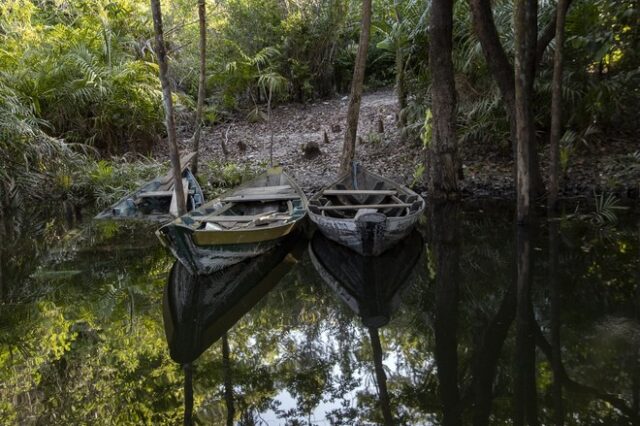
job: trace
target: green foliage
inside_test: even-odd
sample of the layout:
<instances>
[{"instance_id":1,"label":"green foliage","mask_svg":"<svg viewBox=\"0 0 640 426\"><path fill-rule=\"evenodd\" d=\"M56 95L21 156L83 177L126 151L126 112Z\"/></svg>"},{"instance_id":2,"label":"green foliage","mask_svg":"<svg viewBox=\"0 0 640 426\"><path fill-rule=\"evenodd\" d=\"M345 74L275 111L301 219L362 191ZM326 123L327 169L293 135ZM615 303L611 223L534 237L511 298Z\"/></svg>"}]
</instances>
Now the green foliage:
<instances>
[{"instance_id":1,"label":"green foliage","mask_svg":"<svg viewBox=\"0 0 640 426\"><path fill-rule=\"evenodd\" d=\"M203 169L201 174L206 182L203 186L203 190L210 198L218 195L225 190L238 185L256 176L261 170L255 169L249 165L232 163L223 163L216 161L212 161L203 164Z\"/></svg>"},{"instance_id":2,"label":"green foliage","mask_svg":"<svg viewBox=\"0 0 640 426\"><path fill-rule=\"evenodd\" d=\"M54 137L63 137L69 142L87 144L112 152L123 150L148 150L162 128L161 92L157 76L157 67L148 53L140 55L134 38L150 34L140 25L136 26L138 9L133 2L70 2L68 15L58 16L56 6L27 6L27 0L12 0L3 6L7 12L23 6L30 13L22 13L19 26L11 13L0 13L0 26L8 27L12 30L0 36L5 47L2 53L4 61L0 61L0 72L6 85L14 91L22 102L32 106L33 115L47 125L39 127ZM41 25L42 20L50 25ZM132 29L140 32L129 33Z\"/></svg>"},{"instance_id":3,"label":"green foliage","mask_svg":"<svg viewBox=\"0 0 640 426\"><path fill-rule=\"evenodd\" d=\"M425 113L424 123L422 129L421 135L420 135L423 147L424 148L428 148L432 140L432 134L433 130L432 125L432 117L433 119L432 113L429 108Z\"/></svg>"},{"instance_id":4,"label":"green foliage","mask_svg":"<svg viewBox=\"0 0 640 426\"><path fill-rule=\"evenodd\" d=\"M99 208L103 208L114 203L128 193L138 188L141 184L167 172L167 166L152 159L143 157L132 159L124 157L109 160L89 161L76 173L74 189L77 194L94 200Z\"/></svg>"},{"instance_id":5,"label":"green foliage","mask_svg":"<svg viewBox=\"0 0 640 426\"><path fill-rule=\"evenodd\" d=\"M618 220L616 213L616 211L625 210L628 208L621 205L617 197L613 194L598 194L594 192L595 210L591 215L591 221L599 225L614 223Z\"/></svg>"},{"instance_id":6,"label":"green foliage","mask_svg":"<svg viewBox=\"0 0 640 426\"><path fill-rule=\"evenodd\" d=\"M413 187L420 183L421 182L423 182L424 176L425 170L426 172L426 167L423 163L419 163L415 168L413 173L411 186Z\"/></svg>"}]
</instances>

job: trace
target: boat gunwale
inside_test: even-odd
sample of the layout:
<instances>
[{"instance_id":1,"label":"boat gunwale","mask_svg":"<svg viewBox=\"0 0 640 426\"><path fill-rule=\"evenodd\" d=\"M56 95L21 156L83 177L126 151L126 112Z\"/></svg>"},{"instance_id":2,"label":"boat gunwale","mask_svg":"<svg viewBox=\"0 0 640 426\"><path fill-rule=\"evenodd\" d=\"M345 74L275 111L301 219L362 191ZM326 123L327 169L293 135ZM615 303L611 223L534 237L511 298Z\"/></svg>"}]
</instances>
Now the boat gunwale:
<instances>
[{"instance_id":1,"label":"boat gunwale","mask_svg":"<svg viewBox=\"0 0 640 426\"><path fill-rule=\"evenodd\" d=\"M167 211L166 213L144 214L136 210L136 214L129 216L117 216L113 214L114 207L122 204L131 198L136 199L142 194L153 191L144 189L156 182L163 186L164 176L156 176L156 177L144 183L134 191L126 193L123 197L100 212L93 218L97 220L116 220L133 221L138 220L142 221L165 222L170 222L178 218ZM200 207L204 206L204 194L200 185L196 177L187 165L182 172L183 175L190 175L192 179L189 180L189 184L194 183L194 195L200 194L203 201ZM196 209L190 210L195 211Z\"/></svg>"},{"instance_id":2,"label":"boat gunwale","mask_svg":"<svg viewBox=\"0 0 640 426\"><path fill-rule=\"evenodd\" d=\"M155 232L165 247L171 247L164 234L168 228L174 228L176 232L183 234L183 238L189 238L191 243L197 248L202 249L213 246L228 246L260 243L279 239L288 235L308 214L308 199L300 187L281 167L269 169L252 179L238 186L231 188L205 204L166 224ZM239 204L235 202L223 202L222 199L240 190L254 187L261 188L270 186L257 186L253 183L259 179L268 177L270 175L282 175L286 181L300 198L302 209L297 217L266 224L259 227L215 230L211 229L195 229L203 222L197 219L214 213L225 206ZM255 236L242 242L234 241L224 241L236 239L239 233L244 233ZM221 203L223 205L209 213L203 211L217 203ZM194 221L190 224L183 221L184 216ZM225 238L214 237L224 235L229 236ZM193 216L194 212L203 216ZM208 234L211 238L205 238ZM256 235L261 237L256 239ZM269 235L260 235L265 233Z\"/></svg>"},{"instance_id":3,"label":"boat gunwale","mask_svg":"<svg viewBox=\"0 0 640 426\"><path fill-rule=\"evenodd\" d=\"M207 233L248 232L267 229L277 229L278 227L287 226L297 223L305 217L308 212L308 199L300 187L284 170L280 170L277 174L283 175L296 194L300 195L300 199L303 208L300 216L296 218L292 217L290 222L282 223L276 222L264 225L259 228L229 229L214 230L200 229L195 229L193 225L184 223L175 223L184 217L188 217L196 223L203 223L198 219L215 213L217 209L210 213L207 213L202 210L221 202L223 206L234 205L239 204L239 202L224 202L223 199L240 190L254 187L259 188L265 188L269 186L256 186L251 184L258 179L264 177L269 176L271 170L267 170L253 179L238 186L231 188L212 200L191 211L169 223L163 226L172 226L181 227L187 229L192 233L206 232ZM201 214L201 216L194 216L194 213ZM261 201L255 201L256 204ZM210 223L216 223L214 220Z\"/></svg>"},{"instance_id":4,"label":"boat gunwale","mask_svg":"<svg viewBox=\"0 0 640 426\"><path fill-rule=\"evenodd\" d=\"M421 203L421 207L414 212L410 212L406 215L402 216L391 216L385 215L387 221L396 222L403 222L421 215L426 207L426 202L424 198L411 189L399 183L370 171L362 166L361 169L364 174L368 174L390 185L409 196L416 195ZM341 175L334 181L320 190L309 199L309 206L307 210L310 218L314 223L318 223L315 218L322 218L319 220L327 220L331 222L355 222L355 217L350 218L327 216L315 212L311 209L318 206L311 205L311 201L319 201L325 190L331 189L336 185L347 179L352 175L348 172Z\"/></svg>"}]
</instances>

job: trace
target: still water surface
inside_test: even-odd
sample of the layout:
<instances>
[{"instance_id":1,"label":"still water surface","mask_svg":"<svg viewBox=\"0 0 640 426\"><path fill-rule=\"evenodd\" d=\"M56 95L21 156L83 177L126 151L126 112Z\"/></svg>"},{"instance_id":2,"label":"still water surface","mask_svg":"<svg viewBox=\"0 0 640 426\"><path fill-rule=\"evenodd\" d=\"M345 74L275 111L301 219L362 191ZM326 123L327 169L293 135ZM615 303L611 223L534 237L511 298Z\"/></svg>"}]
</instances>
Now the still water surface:
<instances>
[{"instance_id":1,"label":"still water surface","mask_svg":"<svg viewBox=\"0 0 640 426\"><path fill-rule=\"evenodd\" d=\"M151 227L136 223L91 222L70 226L54 218L34 214L0 224L0 424L176 424L184 421L185 395L193 397L193 420L199 424L223 424L258 425L605 424L617 425L638 424L640 411L640 239L638 220L629 213L614 226L600 227L585 220L564 220L517 231L510 209L445 206L432 208L413 235L380 258L364 258L320 237L292 239L275 251L208 277L192 278L157 243Z\"/></svg>"}]
</instances>

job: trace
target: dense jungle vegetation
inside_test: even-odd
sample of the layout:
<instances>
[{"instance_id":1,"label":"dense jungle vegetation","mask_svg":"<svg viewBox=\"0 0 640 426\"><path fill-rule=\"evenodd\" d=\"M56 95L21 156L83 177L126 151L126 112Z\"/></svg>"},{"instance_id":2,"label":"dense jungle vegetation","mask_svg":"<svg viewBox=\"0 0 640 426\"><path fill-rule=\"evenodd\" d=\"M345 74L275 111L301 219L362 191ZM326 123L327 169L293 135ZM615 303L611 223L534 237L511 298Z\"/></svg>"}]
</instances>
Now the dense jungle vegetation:
<instances>
[{"instance_id":1,"label":"dense jungle vegetation","mask_svg":"<svg viewBox=\"0 0 640 426\"><path fill-rule=\"evenodd\" d=\"M156 174L160 165L147 158L155 145L162 143L164 132L161 92L153 43L153 25L147 0L10 0L0 3L0 200L5 208L29 199L98 200L105 202L135 178ZM228 121L238 112L257 119L265 117L270 92L276 102L306 102L348 92L360 31L360 2L345 0L281 1L232 0L207 3L206 97L204 116L205 125ZM640 8L631 0L574 0L569 8L565 29L565 65L562 94L564 120L559 159L563 168L576 150L605 147L613 139L627 139L630 153L637 150L638 110L640 106ZM410 0L377 0L373 2L372 26L366 66L366 88L395 85L399 100L398 122L407 143L418 144L430 133L431 101L429 55L429 2ZM453 60L458 101L457 136L461 145L485 147L485 151L510 152L510 137L505 105L474 30L470 2L455 2L453 20ZM198 23L196 1L163 1L165 35L170 61L170 76L179 123L192 123L198 89ZM556 3L542 0L538 10L541 37L547 36L548 48L540 52L535 82L534 110L539 152L547 145L550 115L554 41L547 30L553 26ZM498 1L491 5L496 28L508 57L514 61L513 3Z\"/></svg>"}]
</instances>

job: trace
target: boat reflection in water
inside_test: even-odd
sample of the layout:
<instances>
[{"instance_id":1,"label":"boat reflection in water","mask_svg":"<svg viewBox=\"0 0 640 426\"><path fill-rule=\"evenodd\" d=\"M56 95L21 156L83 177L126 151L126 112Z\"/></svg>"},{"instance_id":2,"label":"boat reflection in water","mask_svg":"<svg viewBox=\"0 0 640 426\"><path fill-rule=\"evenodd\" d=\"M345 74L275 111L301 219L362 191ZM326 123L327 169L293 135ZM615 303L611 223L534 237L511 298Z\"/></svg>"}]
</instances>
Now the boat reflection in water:
<instances>
[{"instance_id":1,"label":"boat reflection in water","mask_svg":"<svg viewBox=\"0 0 640 426\"><path fill-rule=\"evenodd\" d=\"M226 340L226 332L259 302L297 262L304 249L304 245L297 234L292 235L266 254L255 257L208 275L191 275L181 263L177 261L173 265L164 291L163 304L163 315L165 331L171 358L176 362L182 365L185 373L185 424L190 424L193 404L191 365L203 352L221 338L223 342L223 358L226 351L228 360L228 344ZM228 397L227 402L229 414L233 418L232 397Z\"/></svg>"},{"instance_id":2,"label":"boat reflection in water","mask_svg":"<svg viewBox=\"0 0 640 426\"><path fill-rule=\"evenodd\" d=\"M360 255L351 250L328 239L317 231L309 246L309 252L313 265L321 277L332 289L361 319L364 326L368 328L371 341L376 380L378 388L381 408L386 426L395 424L391 411L386 382L386 376L382 362L383 356L378 330L389 322L394 311L399 307L403 294L411 281L410 277L415 269L423 249L423 242L419 233L414 231L405 239L381 255L373 257Z\"/></svg>"}]
</instances>

